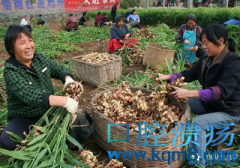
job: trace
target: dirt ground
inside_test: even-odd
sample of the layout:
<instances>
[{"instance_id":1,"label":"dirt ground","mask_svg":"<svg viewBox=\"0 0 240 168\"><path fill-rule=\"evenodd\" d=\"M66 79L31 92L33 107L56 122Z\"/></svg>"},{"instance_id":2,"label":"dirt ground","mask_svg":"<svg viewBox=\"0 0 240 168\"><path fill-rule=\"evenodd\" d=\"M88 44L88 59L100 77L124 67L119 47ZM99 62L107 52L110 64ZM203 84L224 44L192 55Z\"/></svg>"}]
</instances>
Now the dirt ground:
<instances>
[{"instance_id":1,"label":"dirt ground","mask_svg":"<svg viewBox=\"0 0 240 168\"><path fill-rule=\"evenodd\" d=\"M84 54L90 53L93 52L109 52L107 47L108 45L108 40L102 40L98 42L95 41L93 42L74 44L79 49L73 51L69 53L64 53L59 56L54 60L58 62L75 57ZM85 110L89 113L91 113L91 107L90 103L93 97L98 93L102 91L102 89L94 87L83 82L84 90L84 92L82 98L79 103L80 108ZM108 156L107 152L106 152L98 146L93 138L93 136L91 136L89 140L83 145L84 148L92 151L95 155L99 155L98 158L99 162L108 162ZM130 73L134 73L134 71L140 71L138 70L144 71L146 67L142 65L134 65L136 66L123 67L123 75L126 75ZM0 41L0 62L4 61L8 58L8 54L5 50L4 43L3 41ZM61 26L54 24L48 24L47 28L52 30L57 31L61 30ZM63 88L63 84L60 82L62 81L52 79L53 85L59 88ZM0 163L3 158L0 154Z\"/></svg>"}]
</instances>

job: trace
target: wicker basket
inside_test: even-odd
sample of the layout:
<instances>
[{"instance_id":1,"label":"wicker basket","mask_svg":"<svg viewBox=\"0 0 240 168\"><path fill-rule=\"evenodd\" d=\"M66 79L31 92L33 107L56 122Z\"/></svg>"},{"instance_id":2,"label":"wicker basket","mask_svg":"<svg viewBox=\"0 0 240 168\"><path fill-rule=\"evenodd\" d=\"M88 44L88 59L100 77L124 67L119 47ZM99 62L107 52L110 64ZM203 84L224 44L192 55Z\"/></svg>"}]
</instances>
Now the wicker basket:
<instances>
[{"instance_id":1,"label":"wicker basket","mask_svg":"<svg viewBox=\"0 0 240 168\"><path fill-rule=\"evenodd\" d=\"M93 21L91 20L86 21L84 24L86 27L94 27L95 25Z\"/></svg>"},{"instance_id":2,"label":"wicker basket","mask_svg":"<svg viewBox=\"0 0 240 168\"><path fill-rule=\"evenodd\" d=\"M152 147L150 146L145 147L141 145L136 147L138 140L138 133L133 132L129 131L129 142L123 141L113 141L110 143L108 143L108 124L116 124L109 118L101 113L94 107L94 102L105 92L101 92L103 93L98 94L93 98L91 103L92 109L93 120L94 134L94 138L97 144L106 151L138 151L136 152L142 151L146 151L145 161L141 160L141 158L137 161L135 157L133 156L131 161L128 160L128 158L124 161L120 156L119 160L123 162L126 166L131 167L141 168L154 167L158 168L162 167L167 168L179 168L183 164L182 155L180 161L177 161L177 153L175 156L175 161L171 161L171 165L168 165L167 161L147 161L146 162L147 158L152 158ZM175 134L171 131L163 136L165 137L158 138L158 144L166 144L166 146L156 146L154 151L184 151L184 147L175 147L171 144ZM170 104L174 104L179 106L181 110L185 112L181 119L178 123L179 127L182 123L186 123L190 118L190 110L189 106L185 103L179 103L174 99L170 99ZM117 126L119 127L111 127L111 140L126 140L126 128ZM152 92L150 90L138 88L130 88L134 91L138 90L142 90L144 94L148 95ZM178 133L177 138L176 146L183 144L181 141L181 133ZM147 137L147 144L154 144L154 138ZM142 139L141 144L145 142ZM178 127L173 128L176 130ZM168 157L165 154L164 157Z\"/></svg>"},{"instance_id":3,"label":"wicker basket","mask_svg":"<svg viewBox=\"0 0 240 168\"><path fill-rule=\"evenodd\" d=\"M175 51L171 49L165 47L159 44L153 43L148 43L148 45L147 45L143 60L143 64L145 65L149 64L150 67L156 70L162 69L164 68L160 65L167 65L166 63L166 59L167 57L168 62L172 62L171 61L174 57L174 53Z\"/></svg>"},{"instance_id":4,"label":"wicker basket","mask_svg":"<svg viewBox=\"0 0 240 168\"><path fill-rule=\"evenodd\" d=\"M121 57L114 55L115 59L107 62L103 62L98 64L87 63L79 59L81 58L85 56L86 55L83 55L81 56L74 57L70 60L72 60L74 65L77 77L85 82L95 86L103 85L111 81L116 81L120 79L122 71L122 57Z\"/></svg>"}]
</instances>

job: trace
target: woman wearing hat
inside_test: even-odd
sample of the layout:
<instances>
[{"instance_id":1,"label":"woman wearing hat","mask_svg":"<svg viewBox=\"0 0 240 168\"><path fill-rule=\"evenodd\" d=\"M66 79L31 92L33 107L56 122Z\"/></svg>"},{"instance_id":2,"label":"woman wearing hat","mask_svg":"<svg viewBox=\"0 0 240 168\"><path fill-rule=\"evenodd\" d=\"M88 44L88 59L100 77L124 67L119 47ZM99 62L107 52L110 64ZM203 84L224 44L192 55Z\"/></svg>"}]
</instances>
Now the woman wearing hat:
<instances>
[{"instance_id":1,"label":"woman wearing hat","mask_svg":"<svg viewBox=\"0 0 240 168\"><path fill-rule=\"evenodd\" d=\"M196 24L196 17L195 15L191 13L192 14L187 15L186 20L186 24L183 24L178 32L178 33L175 38L179 41L182 42L182 46L183 50L180 54L181 59L186 63L184 64L194 64L196 61L196 56L199 57L200 57L206 54L205 53L200 47L201 47L201 42L199 39L200 34L202 30L202 28ZM175 59L177 59L177 54L175 54Z\"/></svg>"},{"instance_id":2,"label":"woman wearing hat","mask_svg":"<svg viewBox=\"0 0 240 168\"><path fill-rule=\"evenodd\" d=\"M121 15L117 15L115 18L116 25L115 23L111 28L110 35L110 39L108 48L112 54L113 53L116 52L114 51L123 47L131 47L135 42L135 44L139 41L136 39L129 39L129 38L131 35L131 33L129 29L125 23L124 25L124 17Z\"/></svg>"}]
</instances>

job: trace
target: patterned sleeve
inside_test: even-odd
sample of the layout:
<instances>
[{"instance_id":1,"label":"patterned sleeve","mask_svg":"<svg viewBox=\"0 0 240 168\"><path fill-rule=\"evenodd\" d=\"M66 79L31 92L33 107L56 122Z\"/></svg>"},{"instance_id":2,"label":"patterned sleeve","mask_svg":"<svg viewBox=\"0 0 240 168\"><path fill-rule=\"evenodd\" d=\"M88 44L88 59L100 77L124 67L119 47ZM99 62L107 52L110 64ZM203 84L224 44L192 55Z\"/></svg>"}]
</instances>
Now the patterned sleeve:
<instances>
[{"instance_id":1,"label":"patterned sleeve","mask_svg":"<svg viewBox=\"0 0 240 168\"><path fill-rule=\"evenodd\" d=\"M185 39L183 38L184 28L185 30L185 25L186 24L182 25L178 31L178 33L175 38L177 40L179 40L183 42Z\"/></svg>"},{"instance_id":2,"label":"patterned sleeve","mask_svg":"<svg viewBox=\"0 0 240 168\"><path fill-rule=\"evenodd\" d=\"M39 55L44 58L47 63L48 61L47 65L48 64L50 68L51 76L53 78L58 79L62 81L62 83L65 83L65 77L67 76L71 76L73 78L72 74L67 70L67 68L61 65L60 65L54 61L48 58L41 54Z\"/></svg>"},{"instance_id":3,"label":"patterned sleeve","mask_svg":"<svg viewBox=\"0 0 240 168\"><path fill-rule=\"evenodd\" d=\"M199 26L198 25L196 32L196 39L197 37L196 45L199 47L201 47L201 43L202 44L200 40L200 35L202 31L202 28Z\"/></svg>"}]
</instances>

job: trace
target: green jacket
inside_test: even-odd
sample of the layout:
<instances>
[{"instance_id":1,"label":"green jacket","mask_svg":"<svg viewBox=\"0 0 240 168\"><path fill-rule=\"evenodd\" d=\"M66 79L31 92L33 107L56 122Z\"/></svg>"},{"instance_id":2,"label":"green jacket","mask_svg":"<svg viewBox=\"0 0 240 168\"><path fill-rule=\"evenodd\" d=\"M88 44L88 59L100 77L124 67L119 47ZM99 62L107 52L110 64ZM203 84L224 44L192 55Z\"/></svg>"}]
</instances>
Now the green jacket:
<instances>
[{"instance_id":1,"label":"green jacket","mask_svg":"<svg viewBox=\"0 0 240 168\"><path fill-rule=\"evenodd\" d=\"M14 57L10 57L5 63L4 70L4 78L6 86L8 107L8 118L10 119L16 117L37 117L42 115L48 110L49 106L49 96L54 94L54 90L53 85L51 81L51 77L56 79L60 79L64 84L66 75L72 76L65 67L60 65L44 56L44 55L35 51L32 61L31 66L34 70L31 69L17 61Z\"/></svg>"}]
</instances>

